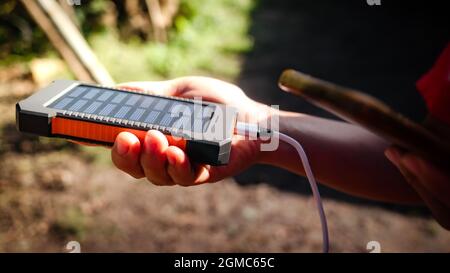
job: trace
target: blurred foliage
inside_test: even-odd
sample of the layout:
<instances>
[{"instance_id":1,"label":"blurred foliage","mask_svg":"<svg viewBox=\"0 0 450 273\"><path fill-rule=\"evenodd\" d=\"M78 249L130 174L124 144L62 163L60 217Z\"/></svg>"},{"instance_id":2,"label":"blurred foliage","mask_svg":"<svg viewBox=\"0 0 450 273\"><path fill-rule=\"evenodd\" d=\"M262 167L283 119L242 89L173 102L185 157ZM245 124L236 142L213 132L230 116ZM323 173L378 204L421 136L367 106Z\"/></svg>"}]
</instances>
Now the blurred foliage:
<instances>
[{"instance_id":1,"label":"blurred foliage","mask_svg":"<svg viewBox=\"0 0 450 273\"><path fill-rule=\"evenodd\" d=\"M100 59L118 82L132 80L157 79L178 76L188 74L206 74L231 79L239 73L239 53L251 50L252 42L248 35L251 12L257 0L216 0L212 1L198 0L181 0L177 15L174 18L172 26L168 31L169 40L166 44L154 42L151 37L135 31L130 31L130 20L125 7L124 1L94 0L90 1L82 1L82 5L74 7L77 20L85 36ZM19 1L7 0L0 3L0 64L7 64L18 61L27 61L35 57L54 55L53 50L43 33L30 18ZM141 1L142 14L147 15L145 1Z\"/></svg>"},{"instance_id":2,"label":"blurred foliage","mask_svg":"<svg viewBox=\"0 0 450 273\"><path fill-rule=\"evenodd\" d=\"M78 240L82 240L85 234L86 224L86 217L80 209L76 207L67 207L56 219L50 226L50 232L56 236L61 240L66 240L70 238L74 238Z\"/></svg>"},{"instance_id":3,"label":"blurred foliage","mask_svg":"<svg viewBox=\"0 0 450 273\"><path fill-rule=\"evenodd\" d=\"M25 61L29 60L35 56L42 54L51 48L51 47L45 35L30 18L26 11L22 6L19 1L13 0L3 0L0 4L0 60L1 64L9 64L18 61Z\"/></svg>"}]
</instances>

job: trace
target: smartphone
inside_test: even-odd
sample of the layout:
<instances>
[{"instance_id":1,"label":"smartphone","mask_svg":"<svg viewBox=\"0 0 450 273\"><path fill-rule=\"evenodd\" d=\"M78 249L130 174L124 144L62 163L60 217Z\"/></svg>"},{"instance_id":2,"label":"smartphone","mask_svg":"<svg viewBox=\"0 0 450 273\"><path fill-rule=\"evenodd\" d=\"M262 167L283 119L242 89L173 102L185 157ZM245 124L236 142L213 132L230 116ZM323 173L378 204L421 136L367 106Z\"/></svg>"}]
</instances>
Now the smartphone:
<instances>
[{"instance_id":1,"label":"smartphone","mask_svg":"<svg viewBox=\"0 0 450 273\"><path fill-rule=\"evenodd\" d=\"M448 139L411 120L394 110L384 103L360 91L336 85L332 83L321 80L291 69L283 72L279 80L279 84L282 89L307 100L315 105L332 113L347 121L357 124L367 129L390 142L400 147L418 154L440 166L445 169L450 168L450 143Z\"/></svg>"}]
</instances>

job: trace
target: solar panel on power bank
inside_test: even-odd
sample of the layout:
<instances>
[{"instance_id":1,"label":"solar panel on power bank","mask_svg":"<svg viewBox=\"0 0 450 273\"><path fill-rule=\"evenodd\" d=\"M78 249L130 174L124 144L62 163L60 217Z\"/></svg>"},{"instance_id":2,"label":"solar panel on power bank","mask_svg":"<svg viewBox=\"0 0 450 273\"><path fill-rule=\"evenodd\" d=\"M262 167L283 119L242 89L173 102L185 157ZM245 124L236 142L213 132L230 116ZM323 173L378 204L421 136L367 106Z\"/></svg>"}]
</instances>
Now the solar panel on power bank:
<instances>
[{"instance_id":1,"label":"solar panel on power bank","mask_svg":"<svg viewBox=\"0 0 450 273\"><path fill-rule=\"evenodd\" d=\"M215 165L227 164L230 154L231 142L237 114L236 109L219 104L201 101L171 97L158 96L136 91L113 89L71 81L56 81L49 86L39 91L16 105L16 118L17 126L20 131L50 137L61 137L81 141L111 146L119 133L125 131L133 133L142 141L147 131L151 129L159 130L166 135L171 145L175 145L185 150L190 158L195 161Z\"/></svg>"}]
</instances>

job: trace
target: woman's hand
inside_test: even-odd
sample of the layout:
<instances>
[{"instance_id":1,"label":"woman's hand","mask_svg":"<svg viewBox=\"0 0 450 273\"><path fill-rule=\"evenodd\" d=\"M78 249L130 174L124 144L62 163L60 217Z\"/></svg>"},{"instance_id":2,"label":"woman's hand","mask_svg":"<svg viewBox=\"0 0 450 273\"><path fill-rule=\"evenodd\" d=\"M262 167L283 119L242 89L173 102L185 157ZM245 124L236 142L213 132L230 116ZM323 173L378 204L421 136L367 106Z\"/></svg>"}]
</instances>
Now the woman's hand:
<instances>
[{"instance_id":1,"label":"woman's hand","mask_svg":"<svg viewBox=\"0 0 450 273\"><path fill-rule=\"evenodd\" d=\"M140 143L139 139L131 133L124 132L118 135L112 150L112 160L116 167L136 178L146 178L155 185L176 185L188 186L217 181L229 176L235 175L258 161L260 156L259 141L246 140L237 136L233 137L230 159L228 165L216 167L191 162L183 150L175 146L170 146L165 136L159 131L152 130L147 132L144 142ZM247 97L239 87L219 80L202 77L187 77L163 82L137 82L122 84L122 88L148 91L154 94L190 98L200 98L206 101L216 102L236 107L239 111L241 118L254 122L265 117L259 113L264 113L263 107Z\"/></svg>"},{"instance_id":2,"label":"woman's hand","mask_svg":"<svg viewBox=\"0 0 450 273\"><path fill-rule=\"evenodd\" d=\"M439 169L429 162L411 153L404 152L394 147L390 147L385 153L388 159L398 168L412 188L417 192L424 202L429 208L437 221L445 228L450 230L450 174Z\"/></svg>"}]
</instances>

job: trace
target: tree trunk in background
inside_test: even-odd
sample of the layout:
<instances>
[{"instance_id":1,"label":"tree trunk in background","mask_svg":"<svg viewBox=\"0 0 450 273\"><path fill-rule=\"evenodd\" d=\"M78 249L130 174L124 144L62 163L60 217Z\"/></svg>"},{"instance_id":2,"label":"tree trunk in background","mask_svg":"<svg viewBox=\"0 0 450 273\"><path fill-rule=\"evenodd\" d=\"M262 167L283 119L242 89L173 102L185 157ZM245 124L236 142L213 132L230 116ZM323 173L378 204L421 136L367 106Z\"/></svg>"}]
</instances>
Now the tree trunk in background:
<instances>
[{"instance_id":1,"label":"tree trunk in background","mask_svg":"<svg viewBox=\"0 0 450 273\"><path fill-rule=\"evenodd\" d=\"M61 7L67 15L78 28L80 27L79 23L77 19L75 11L73 5L70 5L67 0L58 0L59 3Z\"/></svg>"},{"instance_id":2,"label":"tree trunk in background","mask_svg":"<svg viewBox=\"0 0 450 273\"><path fill-rule=\"evenodd\" d=\"M76 77L80 80L88 82L94 82L106 85L111 85L115 84L108 72L100 62L92 51L80 32L58 3L54 0L21 0L22 3L37 23L45 33L51 42L64 59Z\"/></svg>"},{"instance_id":3,"label":"tree trunk in background","mask_svg":"<svg viewBox=\"0 0 450 273\"><path fill-rule=\"evenodd\" d=\"M125 0L125 4L124 8L128 17L128 23L131 29L131 30L125 32L126 36L131 36L131 34L136 34L145 37L147 40L150 36L151 30L151 26L149 18L147 17L140 4L140 0Z\"/></svg>"},{"instance_id":4,"label":"tree trunk in background","mask_svg":"<svg viewBox=\"0 0 450 273\"><path fill-rule=\"evenodd\" d=\"M156 41L165 43L168 39L167 28L171 26L173 19L177 12L179 7L179 0L146 0L146 2L149 14L151 20L154 37Z\"/></svg>"}]
</instances>

